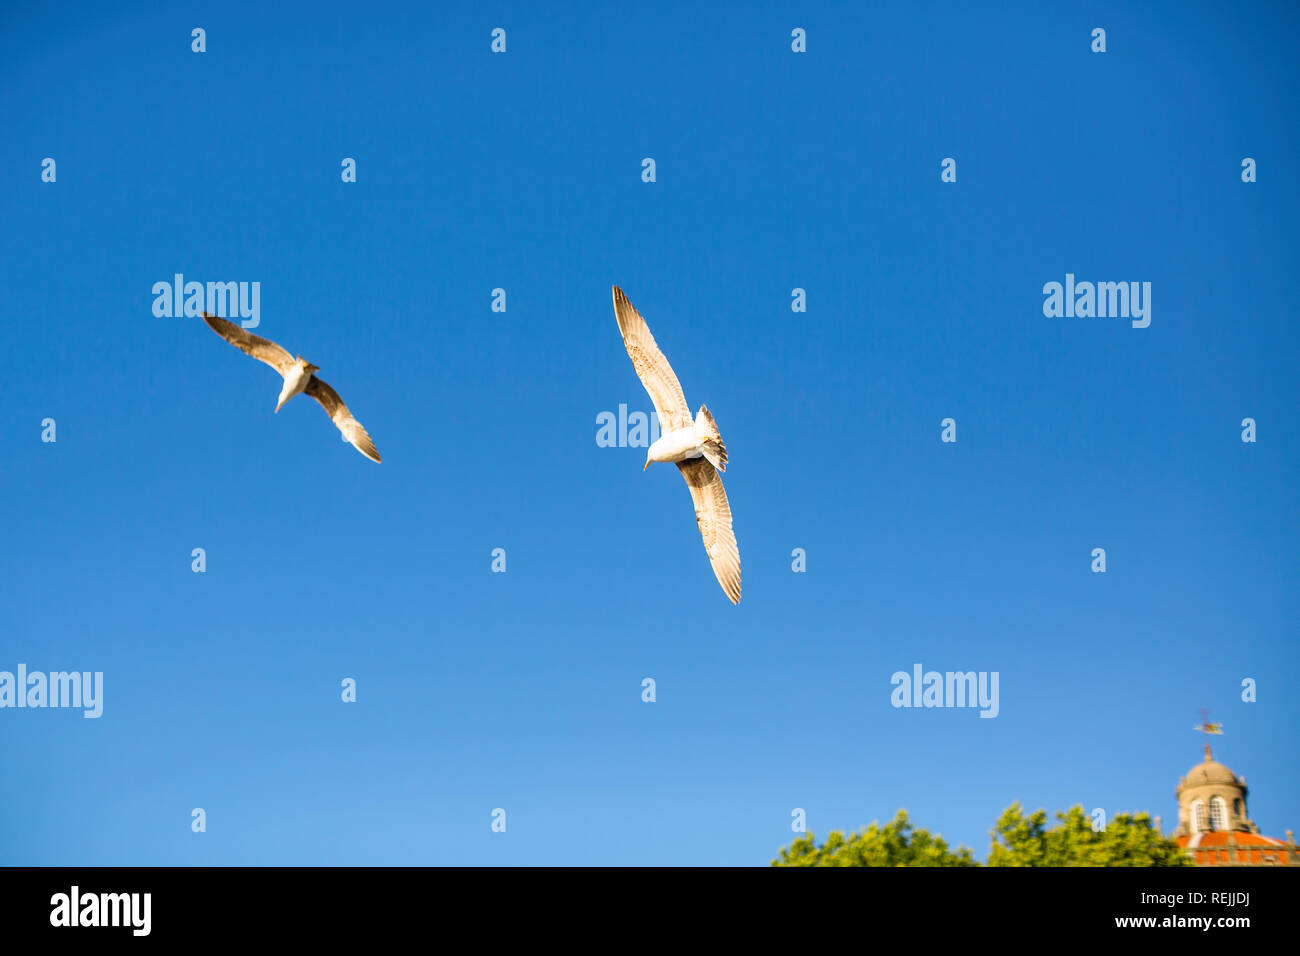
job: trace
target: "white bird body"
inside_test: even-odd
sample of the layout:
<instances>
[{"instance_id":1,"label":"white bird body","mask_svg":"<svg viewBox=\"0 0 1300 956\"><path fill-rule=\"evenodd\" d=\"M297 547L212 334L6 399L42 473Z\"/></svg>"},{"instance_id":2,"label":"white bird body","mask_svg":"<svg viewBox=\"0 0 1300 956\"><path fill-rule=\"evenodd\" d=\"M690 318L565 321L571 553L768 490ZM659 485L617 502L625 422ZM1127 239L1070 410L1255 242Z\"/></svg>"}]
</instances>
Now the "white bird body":
<instances>
[{"instance_id":1,"label":"white bird body","mask_svg":"<svg viewBox=\"0 0 1300 956\"><path fill-rule=\"evenodd\" d=\"M312 377L313 371L317 368L298 356L294 365L284 372L284 382L275 411L277 412L286 402L306 389Z\"/></svg>"},{"instance_id":2,"label":"white bird body","mask_svg":"<svg viewBox=\"0 0 1300 956\"><path fill-rule=\"evenodd\" d=\"M647 462L673 463L690 458L698 458L703 456L702 448L704 441L694 425L676 430L664 434L650 446L647 452Z\"/></svg>"},{"instance_id":3,"label":"white bird body","mask_svg":"<svg viewBox=\"0 0 1300 956\"><path fill-rule=\"evenodd\" d=\"M726 472L727 455L715 422L707 408L702 406L693 424L682 428L674 429L664 434L648 449L646 467L652 462L668 462L675 463L703 457L720 472Z\"/></svg>"}]
</instances>

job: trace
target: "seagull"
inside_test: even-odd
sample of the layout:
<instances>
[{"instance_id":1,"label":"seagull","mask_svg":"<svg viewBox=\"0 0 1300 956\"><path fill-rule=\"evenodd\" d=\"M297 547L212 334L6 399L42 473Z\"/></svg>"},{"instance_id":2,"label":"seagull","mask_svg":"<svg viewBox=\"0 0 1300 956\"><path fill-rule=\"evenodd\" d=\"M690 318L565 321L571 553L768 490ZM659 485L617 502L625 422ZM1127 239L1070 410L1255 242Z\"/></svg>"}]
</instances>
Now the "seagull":
<instances>
[{"instance_id":1,"label":"seagull","mask_svg":"<svg viewBox=\"0 0 1300 956\"><path fill-rule=\"evenodd\" d=\"M322 406L345 438L364 456L377 463L382 460L372 440L364 428L352 415L336 391L313 373L320 369L299 356L292 356L278 344L250 333L241 326L203 311L202 318L217 334L242 351L277 370L284 379L275 412L294 396L305 392Z\"/></svg>"},{"instance_id":2,"label":"seagull","mask_svg":"<svg viewBox=\"0 0 1300 956\"><path fill-rule=\"evenodd\" d=\"M689 488L694 504L698 526L716 578L730 601L738 605L741 595L741 573L738 546L733 532L731 511L719 473L726 470L727 452L714 418L704 405L693 418L680 384L670 364L658 347L645 321L618 286L613 286L613 299L615 314L625 347L637 374L655 406L662 429L661 437L649 447L643 472L653 462L672 462L677 464Z\"/></svg>"}]
</instances>

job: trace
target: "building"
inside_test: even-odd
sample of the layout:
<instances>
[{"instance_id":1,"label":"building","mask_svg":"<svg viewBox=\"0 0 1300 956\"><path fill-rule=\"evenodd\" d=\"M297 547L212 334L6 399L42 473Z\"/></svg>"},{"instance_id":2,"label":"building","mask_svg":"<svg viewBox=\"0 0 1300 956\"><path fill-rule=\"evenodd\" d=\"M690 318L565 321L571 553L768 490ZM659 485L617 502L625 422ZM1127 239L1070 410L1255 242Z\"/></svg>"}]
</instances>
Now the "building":
<instances>
[{"instance_id":1,"label":"building","mask_svg":"<svg viewBox=\"0 0 1300 956\"><path fill-rule=\"evenodd\" d=\"M1239 777L1223 764L1214 761L1207 742L1203 762L1196 765L1181 779L1176 791L1179 808L1179 824L1172 837L1192 855L1198 866L1300 866L1300 856L1292 831L1287 830L1287 841L1261 835L1258 826L1248 818L1246 805L1247 787L1244 777Z\"/></svg>"}]
</instances>

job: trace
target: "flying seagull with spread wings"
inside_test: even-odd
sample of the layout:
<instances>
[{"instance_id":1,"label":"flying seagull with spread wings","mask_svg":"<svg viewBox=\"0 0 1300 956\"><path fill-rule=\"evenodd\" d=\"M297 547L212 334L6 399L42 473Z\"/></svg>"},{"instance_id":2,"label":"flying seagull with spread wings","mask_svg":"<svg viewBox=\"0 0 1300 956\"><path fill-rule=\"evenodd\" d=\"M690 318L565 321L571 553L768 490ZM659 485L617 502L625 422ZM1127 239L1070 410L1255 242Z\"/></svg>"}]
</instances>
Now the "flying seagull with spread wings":
<instances>
[{"instance_id":1,"label":"flying seagull with spread wings","mask_svg":"<svg viewBox=\"0 0 1300 956\"><path fill-rule=\"evenodd\" d=\"M680 384L668 361L658 347L645 322L620 288L613 286L614 310L625 347L637 374L653 402L660 421L661 435L648 449L644 470L653 462L675 462L684 477L693 499L698 526L715 575L730 601L738 605L741 595L741 573L738 547L732 527L732 516L719 472L726 472L727 453L714 418L704 405L693 418Z\"/></svg>"},{"instance_id":2,"label":"flying seagull with spread wings","mask_svg":"<svg viewBox=\"0 0 1300 956\"><path fill-rule=\"evenodd\" d=\"M202 318L217 334L242 351L277 370L285 380L276 407L276 412L293 397L304 392L313 398L322 406L343 435L360 453L377 463L382 459L364 427L356 420L335 390L313 374L320 369L299 356L295 358L278 344L250 333L239 325L204 311Z\"/></svg>"}]
</instances>

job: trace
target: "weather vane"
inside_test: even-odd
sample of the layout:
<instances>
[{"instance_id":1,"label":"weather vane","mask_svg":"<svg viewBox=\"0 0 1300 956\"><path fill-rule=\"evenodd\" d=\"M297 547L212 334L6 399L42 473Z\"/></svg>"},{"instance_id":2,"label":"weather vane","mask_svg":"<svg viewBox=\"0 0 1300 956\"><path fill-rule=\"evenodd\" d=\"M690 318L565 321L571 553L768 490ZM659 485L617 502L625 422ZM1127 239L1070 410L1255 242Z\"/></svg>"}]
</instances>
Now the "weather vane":
<instances>
[{"instance_id":1,"label":"weather vane","mask_svg":"<svg viewBox=\"0 0 1300 956\"><path fill-rule=\"evenodd\" d=\"M1221 723L1212 723L1208 721L1208 711L1204 708L1200 708L1201 722L1193 729L1205 735L1205 756L1208 761L1210 758L1210 746L1208 740L1208 736L1212 734L1217 735L1222 735L1223 731Z\"/></svg>"}]
</instances>

